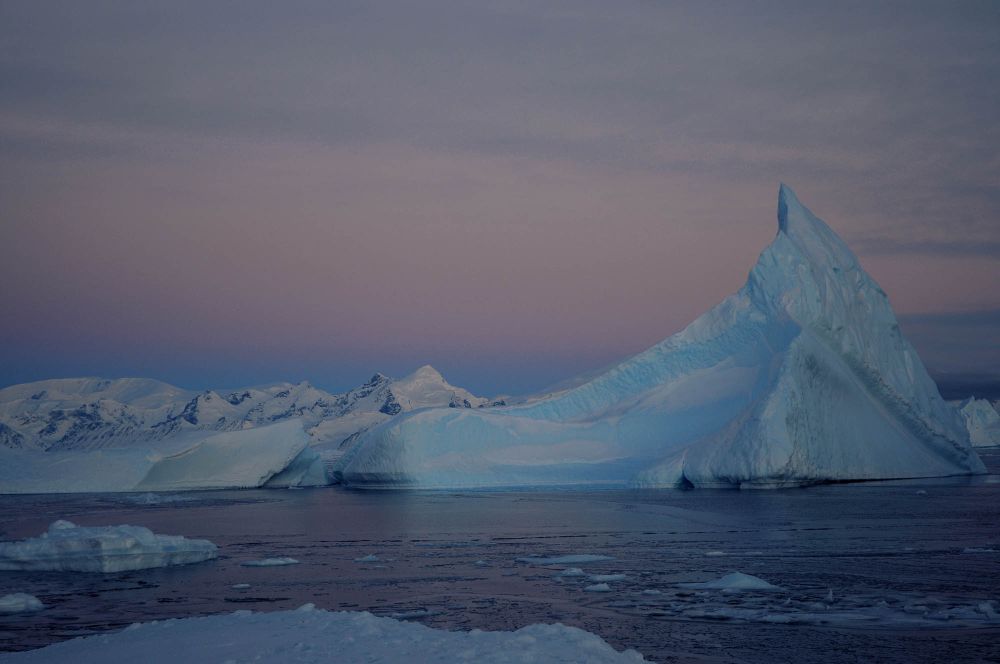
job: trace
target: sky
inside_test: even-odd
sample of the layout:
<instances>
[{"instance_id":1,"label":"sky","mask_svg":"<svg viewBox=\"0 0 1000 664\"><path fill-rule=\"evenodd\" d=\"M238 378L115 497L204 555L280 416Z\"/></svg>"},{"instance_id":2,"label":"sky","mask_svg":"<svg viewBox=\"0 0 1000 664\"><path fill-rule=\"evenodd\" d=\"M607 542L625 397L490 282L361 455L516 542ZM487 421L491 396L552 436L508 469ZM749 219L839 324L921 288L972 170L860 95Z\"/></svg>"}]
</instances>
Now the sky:
<instances>
[{"instance_id":1,"label":"sky","mask_svg":"<svg viewBox=\"0 0 1000 664\"><path fill-rule=\"evenodd\" d=\"M888 294L905 332L937 377L1000 377L1000 4L993 2L573 2L430 0L423 2L0 2L0 385L78 375L153 377L193 389L305 380L334 391L354 387L376 371L399 376L430 362L453 383L486 395L526 393L631 355L674 333L742 285L762 248L774 237L777 184L784 181L846 240Z\"/></svg>"}]
</instances>

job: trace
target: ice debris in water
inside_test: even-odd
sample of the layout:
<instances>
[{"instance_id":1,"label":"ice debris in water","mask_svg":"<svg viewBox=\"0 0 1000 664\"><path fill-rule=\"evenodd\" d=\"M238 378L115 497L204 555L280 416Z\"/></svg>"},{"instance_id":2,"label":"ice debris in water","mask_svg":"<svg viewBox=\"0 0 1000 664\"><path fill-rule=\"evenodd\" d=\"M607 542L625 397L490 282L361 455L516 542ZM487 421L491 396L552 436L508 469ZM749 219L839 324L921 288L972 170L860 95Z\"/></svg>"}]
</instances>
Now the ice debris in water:
<instances>
[{"instance_id":1,"label":"ice debris in water","mask_svg":"<svg viewBox=\"0 0 1000 664\"><path fill-rule=\"evenodd\" d=\"M553 576L560 577L579 577L586 576L586 573L580 568L575 567L571 567L558 572Z\"/></svg>"},{"instance_id":2,"label":"ice debris in water","mask_svg":"<svg viewBox=\"0 0 1000 664\"><path fill-rule=\"evenodd\" d=\"M581 564L615 559L610 556L594 554L571 554L569 555L546 557L530 556L517 558L516 561L535 565Z\"/></svg>"},{"instance_id":3,"label":"ice debris in water","mask_svg":"<svg viewBox=\"0 0 1000 664\"><path fill-rule=\"evenodd\" d=\"M776 591L782 589L758 577L738 572L734 572L712 581L692 583L681 583L677 585L684 588L696 589L742 591Z\"/></svg>"},{"instance_id":4,"label":"ice debris in water","mask_svg":"<svg viewBox=\"0 0 1000 664\"><path fill-rule=\"evenodd\" d=\"M17 541L0 543L0 570L38 570L110 573L201 562L218 557L217 546L210 541L179 536L153 534L148 528L127 525L94 527L83 527L64 520L57 520L40 537Z\"/></svg>"},{"instance_id":5,"label":"ice debris in water","mask_svg":"<svg viewBox=\"0 0 1000 664\"><path fill-rule=\"evenodd\" d=\"M301 562L296 559L289 557L275 557L256 560L245 561L241 563L241 566L252 567L263 567L282 566L299 564Z\"/></svg>"},{"instance_id":6,"label":"ice debris in water","mask_svg":"<svg viewBox=\"0 0 1000 664\"><path fill-rule=\"evenodd\" d=\"M596 583L623 581L628 577L624 574L617 573L619 574L597 574L589 575L589 580Z\"/></svg>"},{"instance_id":7,"label":"ice debris in water","mask_svg":"<svg viewBox=\"0 0 1000 664\"><path fill-rule=\"evenodd\" d=\"M233 589L239 590L243 590L251 588L251 584L247 583L236 583L238 584L234 584L230 587Z\"/></svg>"},{"instance_id":8,"label":"ice debris in water","mask_svg":"<svg viewBox=\"0 0 1000 664\"><path fill-rule=\"evenodd\" d=\"M365 556L354 559L354 562L366 563L373 562L377 562L380 560L376 554L370 554Z\"/></svg>"},{"instance_id":9,"label":"ice debris in water","mask_svg":"<svg viewBox=\"0 0 1000 664\"><path fill-rule=\"evenodd\" d=\"M611 590L610 586L606 583L599 583L597 584L590 585L584 588L585 592L599 593L610 592Z\"/></svg>"},{"instance_id":10,"label":"ice debris in water","mask_svg":"<svg viewBox=\"0 0 1000 664\"><path fill-rule=\"evenodd\" d=\"M138 624L119 632L75 639L16 655L19 661L28 664L58 661L85 664L113 662L143 662L147 664L205 664L232 661L294 661L304 664L339 661L418 662L430 664L466 661L481 664L506 664L515 652L519 661L564 664L583 662L590 664L639 664L646 661L636 650L617 651L595 634L559 624L534 624L512 632L448 631L362 612L332 612L305 605L298 610L263 613L244 611L229 614Z\"/></svg>"},{"instance_id":11,"label":"ice debris in water","mask_svg":"<svg viewBox=\"0 0 1000 664\"><path fill-rule=\"evenodd\" d=\"M23 613L39 611L45 608L44 604L36 597L32 595L24 593L15 593L0 597L0 614L4 614Z\"/></svg>"}]
</instances>

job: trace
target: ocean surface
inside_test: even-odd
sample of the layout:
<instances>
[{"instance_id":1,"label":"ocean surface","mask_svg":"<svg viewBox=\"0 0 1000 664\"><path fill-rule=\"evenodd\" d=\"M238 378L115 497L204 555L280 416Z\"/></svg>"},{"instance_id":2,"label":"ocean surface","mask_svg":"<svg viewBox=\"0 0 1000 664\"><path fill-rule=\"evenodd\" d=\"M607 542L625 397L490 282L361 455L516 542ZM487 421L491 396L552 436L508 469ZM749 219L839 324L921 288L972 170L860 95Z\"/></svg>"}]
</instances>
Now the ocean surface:
<instances>
[{"instance_id":1,"label":"ocean surface","mask_svg":"<svg viewBox=\"0 0 1000 664\"><path fill-rule=\"evenodd\" d=\"M1000 660L1000 450L982 453L992 475L970 478L846 484L773 491L361 492L337 488L153 494L0 496L0 540L37 536L58 518L84 525L144 525L159 533L210 539L221 547L219 560L186 566L115 574L0 572L0 595L24 591L38 596L49 608L34 615L0 616L0 651L22 650L146 621L249 609L259 611L295 608L309 601L324 609L364 610L445 629L512 629L536 622L560 622L593 631L618 648L635 648L652 661L743 662L837 661L962 662ZM772 591L732 592L680 585L714 580L732 572L750 573L780 588ZM240 562L286 555L301 564L278 567L245 567ZM537 558L594 554L608 559L585 563L548 563ZM556 576L570 567L580 568L585 576ZM608 593L584 590L607 582Z\"/></svg>"}]
</instances>

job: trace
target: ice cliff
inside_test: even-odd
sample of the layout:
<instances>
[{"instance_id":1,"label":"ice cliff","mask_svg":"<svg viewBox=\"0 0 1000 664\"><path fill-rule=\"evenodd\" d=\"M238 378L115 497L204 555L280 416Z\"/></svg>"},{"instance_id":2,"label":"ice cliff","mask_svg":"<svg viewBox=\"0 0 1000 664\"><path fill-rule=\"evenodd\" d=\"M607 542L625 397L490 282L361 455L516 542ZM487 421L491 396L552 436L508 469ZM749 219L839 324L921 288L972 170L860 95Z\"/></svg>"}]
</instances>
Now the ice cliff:
<instances>
[{"instance_id":1,"label":"ice cliff","mask_svg":"<svg viewBox=\"0 0 1000 664\"><path fill-rule=\"evenodd\" d=\"M351 485L451 487L575 484L633 484L658 487L781 487L830 481L942 476L985 472L957 412L944 402L912 346L902 337L887 297L840 238L784 185L779 190L777 236L760 256L744 287L676 334L580 386L519 406L480 410L430 408L407 413L368 431L337 464L335 476Z\"/></svg>"}]
</instances>

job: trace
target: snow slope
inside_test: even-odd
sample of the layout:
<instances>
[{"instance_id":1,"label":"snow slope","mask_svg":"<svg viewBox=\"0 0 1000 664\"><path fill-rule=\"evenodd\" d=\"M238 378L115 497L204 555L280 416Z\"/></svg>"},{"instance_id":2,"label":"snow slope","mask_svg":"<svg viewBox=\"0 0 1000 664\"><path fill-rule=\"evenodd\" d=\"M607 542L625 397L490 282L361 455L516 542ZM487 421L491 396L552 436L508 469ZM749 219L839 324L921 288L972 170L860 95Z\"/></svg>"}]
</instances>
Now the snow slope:
<instances>
[{"instance_id":1,"label":"snow slope","mask_svg":"<svg viewBox=\"0 0 1000 664\"><path fill-rule=\"evenodd\" d=\"M181 661L190 664L229 662L297 662L302 664L335 662L424 663L465 661L485 664L510 662L616 664L646 662L633 650L618 652L595 634L559 624L534 624L512 632L448 631L361 612L329 612L306 605L297 610L266 613L236 612L232 614L135 624L122 631L74 639L32 651L0 655L0 661L13 663L50 662L100 663L104 664L144 662L151 664Z\"/></svg>"},{"instance_id":2,"label":"snow slope","mask_svg":"<svg viewBox=\"0 0 1000 664\"><path fill-rule=\"evenodd\" d=\"M971 397L956 405L966 425L973 446L1000 446L1000 414L988 400Z\"/></svg>"},{"instance_id":3,"label":"snow slope","mask_svg":"<svg viewBox=\"0 0 1000 664\"><path fill-rule=\"evenodd\" d=\"M940 476L985 472L955 411L944 402L911 345L902 337L885 293L864 271L844 242L783 184L779 191L777 236L760 256L744 287L675 335L589 381L565 391L521 405L489 410L423 409L406 414L369 431L338 463L334 475L352 485L451 487L605 483L668 487L769 487L801 485L825 481Z\"/></svg>"}]
</instances>

